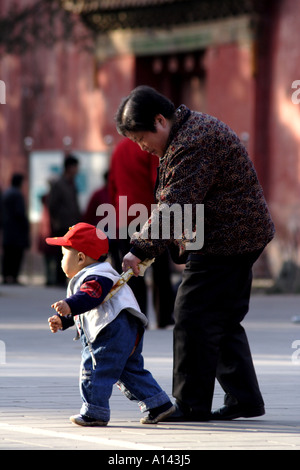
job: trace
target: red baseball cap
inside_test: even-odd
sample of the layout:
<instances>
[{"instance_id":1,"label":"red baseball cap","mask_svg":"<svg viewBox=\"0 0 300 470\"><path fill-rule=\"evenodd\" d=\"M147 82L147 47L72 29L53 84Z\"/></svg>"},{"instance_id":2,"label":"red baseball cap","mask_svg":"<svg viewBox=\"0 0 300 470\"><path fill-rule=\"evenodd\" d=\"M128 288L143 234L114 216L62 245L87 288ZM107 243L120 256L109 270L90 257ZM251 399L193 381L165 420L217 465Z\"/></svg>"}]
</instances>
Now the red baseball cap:
<instances>
[{"instance_id":1,"label":"red baseball cap","mask_svg":"<svg viewBox=\"0 0 300 470\"><path fill-rule=\"evenodd\" d=\"M98 260L103 255L108 253L109 247L108 237L99 229L92 225L85 223L79 223L69 228L71 229L62 237L46 238L46 243L50 245L64 246L71 247L79 251L96 260Z\"/></svg>"}]
</instances>

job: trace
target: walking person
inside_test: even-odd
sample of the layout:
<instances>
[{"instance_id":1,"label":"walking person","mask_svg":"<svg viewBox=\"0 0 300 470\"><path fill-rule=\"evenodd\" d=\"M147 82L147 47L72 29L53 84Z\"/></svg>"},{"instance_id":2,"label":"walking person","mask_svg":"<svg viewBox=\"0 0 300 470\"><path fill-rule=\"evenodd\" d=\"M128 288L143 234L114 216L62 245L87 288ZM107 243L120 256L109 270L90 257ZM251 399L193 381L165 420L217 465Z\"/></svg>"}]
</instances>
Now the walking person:
<instances>
[{"instance_id":1,"label":"walking person","mask_svg":"<svg viewBox=\"0 0 300 470\"><path fill-rule=\"evenodd\" d=\"M2 243L3 249L2 275L4 284L18 284L18 278L21 269L25 251L30 245L29 222L26 209L24 197L22 189L24 178L24 174L14 173L11 179L11 185L3 194L2 200L3 236Z\"/></svg>"},{"instance_id":2,"label":"walking person","mask_svg":"<svg viewBox=\"0 0 300 470\"><path fill-rule=\"evenodd\" d=\"M252 266L274 235L274 226L256 172L244 146L232 129L216 118L200 112L194 112L182 104L177 110L169 99L150 87L140 86L133 90L120 104L116 117L116 124L119 133L138 143L142 149L157 155L160 160L156 192L157 206L139 233L135 233L131 240L131 250L123 258L123 270L132 269L138 276L138 265L142 259L156 257L168 247L176 248L178 259L186 264L175 302L173 395L176 399L176 412L168 419L181 420L230 420L235 418L260 416L265 413L264 403L259 387L246 334L240 323L248 312L252 278ZM157 221L161 221L165 207L171 207L175 204L193 208L193 232L189 237L185 232L181 237L175 236L170 218L170 236L166 238L151 237L152 233L157 233ZM226 393L223 407L211 412L216 377ZM204 205L204 244L198 244L197 240L203 221L198 221L195 214L198 203Z\"/></svg>"},{"instance_id":3,"label":"walking person","mask_svg":"<svg viewBox=\"0 0 300 470\"><path fill-rule=\"evenodd\" d=\"M76 179L79 169L79 160L73 154L67 154L64 160L63 172L59 179L51 184L50 192L47 197L47 203L49 211L52 236L63 236L71 226L77 223L81 220L81 216L78 198L78 194L76 184ZM54 248L54 256L56 260L55 284L59 286L65 286L65 277L60 266L60 261L61 255L60 250Z\"/></svg>"},{"instance_id":4,"label":"walking person","mask_svg":"<svg viewBox=\"0 0 300 470\"><path fill-rule=\"evenodd\" d=\"M107 301L103 302L112 287L121 278L106 260L109 247L108 240L104 233L87 223L77 223L62 237L46 238L48 244L62 247L62 270L70 280L66 299L55 302L52 306L58 313L48 319L50 328L53 333L76 324L83 348L82 353L80 388L82 403L80 414L71 416L70 420L75 424L83 426L106 426L110 419L109 401L115 382L130 400L137 401L142 412L149 412L147 416L141 419L141 424L155 424L171 414L175 409L166 393L162 390L149 371L145 370L142 353L143 335L147 320L145 316L140 310L137 302L130 288L126 284Z\"/></svg>"}]
</instances>

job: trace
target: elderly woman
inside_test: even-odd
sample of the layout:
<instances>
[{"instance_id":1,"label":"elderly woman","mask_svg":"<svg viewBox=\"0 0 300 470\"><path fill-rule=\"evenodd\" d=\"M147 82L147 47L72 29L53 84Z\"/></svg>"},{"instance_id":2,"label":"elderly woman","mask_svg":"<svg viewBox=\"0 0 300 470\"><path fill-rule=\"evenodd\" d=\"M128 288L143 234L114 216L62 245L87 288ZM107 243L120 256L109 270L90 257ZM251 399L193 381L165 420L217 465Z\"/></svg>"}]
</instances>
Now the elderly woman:
<instances>
[{"instance_id":1,"label":"elderly woman","mask_svg":"<svg viewBox=\"0 0 300 470\"><path fill-rule=\"evenodd\" d=\"M157 257L168 247L173 253L175 246L178 255L176 259L186 263L175 304L173 394L176 399L177 408L170 420L230 420L235 418L260 416L265 413L264 404L255 373L247 337L241 322L248 311L252 279L252 266L274 235L274 228L256 172L246 150L235 133L226 124L207 114L192 111L182 104L177 110L171 101L150 87L142 86L135 88L119 107L116 118L118 132L139 144L142 149L157 155L160 161L156 190L157 206L140 232L133 235L131 251L123 258L123 270L131 268L138 276L138 264L142 259ZM182 208L182 214L188 214L187 220L192 217L192 231L184 216L182 222L182 236L178 236L178 222L169 210L170 237L157 236L166 216L166 207L171 208L175 205ZM215 377L225 391L225 405L211 413ZM204 207L204 219L197 216L199 204ZM205 237L201 244L203 224Z\"/></svg>"}]
</instances>

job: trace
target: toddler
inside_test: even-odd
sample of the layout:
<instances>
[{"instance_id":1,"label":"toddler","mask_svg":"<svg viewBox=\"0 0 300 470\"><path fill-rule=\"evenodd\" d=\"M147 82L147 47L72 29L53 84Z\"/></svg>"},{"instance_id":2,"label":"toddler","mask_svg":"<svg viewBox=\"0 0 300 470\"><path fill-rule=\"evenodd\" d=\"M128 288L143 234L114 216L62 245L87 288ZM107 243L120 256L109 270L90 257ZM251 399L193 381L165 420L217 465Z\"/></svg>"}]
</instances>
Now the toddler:
<instances>
[{"instance_id":1,"label":"toddler","mask_svg":"<svg viewBox=\"0 0 300 470\"><path fill-rule=\"evenodd\" d=\"M130 287L126 284L110 299L102 303L113 285L119 280L120 276L106 260L109 244L106 235L94 226L84 223L79 223L72 227L63 237L47 238L46 242L50 245L62 246L62 269L66 275L70 279L66 299L55 302L52 306L57 313L48 319L50 329L54 334L59 330L64 330L75 324L83 346L82 353L80 384L82 403L80 414L69 417L73 423L83 426L106 426L110 417L109 401L115 382L130 400L138 401L142 412L149 412L147 416L141 419L141 424L155 424L172 414L175 409L166 393L162 390L149 371L145 370L142 353L143 335L147 320L141 311Z\"/></svg>"}]
</instances>

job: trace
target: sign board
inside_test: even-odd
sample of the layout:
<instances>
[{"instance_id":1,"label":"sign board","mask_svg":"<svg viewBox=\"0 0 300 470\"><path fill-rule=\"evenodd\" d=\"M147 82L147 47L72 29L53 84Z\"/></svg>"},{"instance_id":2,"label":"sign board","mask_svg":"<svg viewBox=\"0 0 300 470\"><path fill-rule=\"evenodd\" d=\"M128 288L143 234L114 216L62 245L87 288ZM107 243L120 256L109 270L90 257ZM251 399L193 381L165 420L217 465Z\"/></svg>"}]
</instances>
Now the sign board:
<instances>
[{"instance_id":1,"label":"sign board","mask_svg":"<svg viewBox=\"0 0 300 470\"><path fill-rule=\"evenodd\" d=\"M29 156L29 214L30 222L35 223L40 221L42 206L42 197L49 192L50 182L58 178L61 174L63 170L64 152L60 151L52 151L32 151ZM76 183L78 190L78 197L81 210L85 211L89 200L94 191L100 188L104 183L104 173L107 171L109 163L109 155L105 152L94 152L72 151L72 155L76 156L79 161L79 172L76 178Z\"/></svg>"}]
</instances>

